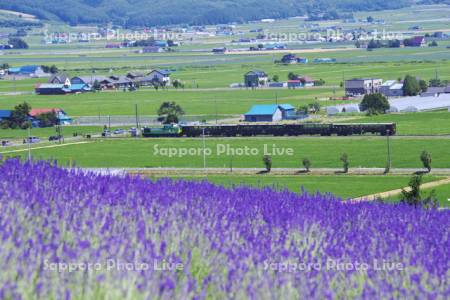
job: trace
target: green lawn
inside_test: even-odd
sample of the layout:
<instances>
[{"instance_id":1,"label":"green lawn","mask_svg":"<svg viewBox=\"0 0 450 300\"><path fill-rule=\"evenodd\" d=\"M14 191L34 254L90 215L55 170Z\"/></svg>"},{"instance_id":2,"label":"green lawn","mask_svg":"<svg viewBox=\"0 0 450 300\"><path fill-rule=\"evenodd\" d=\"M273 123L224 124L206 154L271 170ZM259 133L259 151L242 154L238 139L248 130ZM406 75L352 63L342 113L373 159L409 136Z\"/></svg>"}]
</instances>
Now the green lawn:
<instances>
[{"instance_id":1,"label":"green lawn","mask_svg":"<svg viewBox=\"0 0 450 300\"><path fill-rule=\"evenodd\" d=\"M339 159L340 155L345 152L349 157L351 167L374 167L385 168L387 159L386 138L366 136L349 138L337 137L320 138L316 137L292 138L285 137L281 138L230 138L224 139L210 138L206 139L206 150L211 152L206 159L208 167L218 167L229 168L231 164L236 167L263 168L262 157L264 153L264 144L271 151L274 168L300 168L302 158L307 157L311 160L313 168L323 167L340 168L342 164ZM49 159L58 159L62 164L74 160L79 166L88 167L192 167L199 168L203 167L202 146L202 139L183 139L106 139L96 140L88 144L74 145L57 148L33 150L33 155L38 158ZM420 153L424 150L429 151L433 158L433 168L450 168L449 152L450 146L450 139L442 138L391 138L392 167L403 168L421 168ZM293 156L278 152L276 156L272 149L274 145L278 150L293 151ZM8 149L3 149L0 154L13 156L26 153L17 152L7 153ZM170 150L177 152L171 157L167 157ZM192 152L186 155L182 154L182 149ZM243 153L247 147L249 153Z\"/></svg>"},{"instance_id":2,"label":"green lawn","mask_svg":"<svg viewBox=\"0 0 450 300\"><path fill-rule=\"evenodd\" d=\"M252 176L241 176L231 175L227 176L212 175L208 176L173 176L174 179L203 180L207 180L213 183L226 186L243 185L249 185L261 188L266 187L270 187L278 189L288 189L295 192L301 192L303 187L307 192L312 193L318 192L323 193L331 193L344 199L353 198L400 188L407 186L409 180L409 176L313 176L309 175L287 176L258 175ZM437 177L429 176L423 178L425 182L437 180ZM152 177L155 179L159 177Z\"/></svg>"},{"instance_id":3,"label":"green lawn","mask_svg":"<svg viewBox=\"0 0 450 300\"><path fill-rule=\"evenodd\" d=\"M398 114L390 114L366 117L368 116L357 117L353 120L344 122L351 122L355 123L364 122L393 122L397 123L397 132L401 135L437 135L450 134L450 112L444 109L444 111L410 113Z\"/></svg>"}]
</instances>

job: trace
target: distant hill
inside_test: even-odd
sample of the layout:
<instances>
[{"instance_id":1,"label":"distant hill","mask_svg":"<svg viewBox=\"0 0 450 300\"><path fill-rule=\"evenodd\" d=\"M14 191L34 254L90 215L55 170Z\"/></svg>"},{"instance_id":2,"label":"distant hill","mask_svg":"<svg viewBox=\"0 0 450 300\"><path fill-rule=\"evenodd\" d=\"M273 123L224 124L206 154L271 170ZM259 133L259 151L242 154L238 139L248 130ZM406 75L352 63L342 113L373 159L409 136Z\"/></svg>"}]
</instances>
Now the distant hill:
<instances>
[{"instance_id":1,"label":"distant hill","mask_svg":"<svg viewBox=\"0 0 450 300\"><path fill-rule=\"evenodd\" d=\"M321 0L219 0L159 0L0 0L0 9L6 9L34 15L41 19L56 20L65 22L73 25L91 23L103 23L112 22L116 24L128 26L146 26L176 24L213 24L254 20L265 18L281 18L307 14L312 15L328 14L336 18L336 11L343 12L380 10L385 9L393 9L405 7L415 3L450 3L450 0L398 0L394 1L376 0L371 1L363 0L337 0L333 1Z\"/></svg>"}]
</instances>

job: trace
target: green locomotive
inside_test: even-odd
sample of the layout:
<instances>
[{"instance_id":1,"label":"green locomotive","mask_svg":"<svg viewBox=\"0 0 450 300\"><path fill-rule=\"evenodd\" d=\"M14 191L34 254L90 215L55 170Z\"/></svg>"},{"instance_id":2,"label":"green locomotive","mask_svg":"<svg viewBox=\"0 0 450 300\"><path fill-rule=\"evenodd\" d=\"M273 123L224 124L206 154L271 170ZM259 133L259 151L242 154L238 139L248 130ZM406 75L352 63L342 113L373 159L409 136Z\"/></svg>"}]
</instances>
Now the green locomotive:
<instances>
[{"instance_id":1,"label":"green locomotive","mask_svg":"<svg viewBox=\"0 0 450 300\"><path fill-rule=\"evenodd\" d=\"M168 124L161 127L145 127L142 132L143 137L177 137L182 135L182 129L179 125L175 124Z\"/></svg>"}]
</instances>

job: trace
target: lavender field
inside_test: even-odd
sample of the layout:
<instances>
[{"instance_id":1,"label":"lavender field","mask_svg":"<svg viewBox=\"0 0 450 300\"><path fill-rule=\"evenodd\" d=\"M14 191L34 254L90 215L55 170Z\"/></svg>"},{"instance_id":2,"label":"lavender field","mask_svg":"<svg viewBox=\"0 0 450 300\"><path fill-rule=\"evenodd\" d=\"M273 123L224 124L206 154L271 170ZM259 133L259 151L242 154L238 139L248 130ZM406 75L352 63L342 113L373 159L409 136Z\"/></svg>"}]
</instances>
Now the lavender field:
<instances>
[{"instance_id":1,"label":"lavender field","mask_svg":"<svg viewBox=\"0 0 450 300\"><path fill-rule=\"evenodd\" d=\"M243 187L228 189L207 183L161 180L157 182L134 177L111 177L64 170L44 162L22 163L17 160L7 160L0 168L0 299L277 299L449 299L449 248L450 211L424 210L405 206L376 203L346 204L330 195L300 195L286 191L280 192Z\"/></svg>"}]
</instances>

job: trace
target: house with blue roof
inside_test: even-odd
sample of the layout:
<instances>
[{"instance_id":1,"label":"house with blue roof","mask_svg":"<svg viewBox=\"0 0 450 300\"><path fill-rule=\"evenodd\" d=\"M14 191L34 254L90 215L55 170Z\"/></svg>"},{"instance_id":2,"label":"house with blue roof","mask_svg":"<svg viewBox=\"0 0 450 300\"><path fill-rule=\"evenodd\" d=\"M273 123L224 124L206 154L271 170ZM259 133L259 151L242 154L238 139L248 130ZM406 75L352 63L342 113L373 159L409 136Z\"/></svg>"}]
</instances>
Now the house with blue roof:
<instances>
[{"instance_id":1,"label":"house with blue roof","mask_svg":"<svg viewBox=\"0 0 450 300\"><path fill-rule=\"evenodd\" d=\"M41 66L35 65L27 65L22 67L10 68L8 69L8 73L11 75L31 77L36 78L49 76L51 74L44 72L44 71Z\"/></svg>"},{"instance_id":2,"label":"house with blue roof","mask_svg":"<svg viewBox=\"0 0 450 300\"><path fill-rule=\"evenodd\" d=\"M12 112L11 110L0 110L0 122L5 120L9 120L7 119L11 118Z\"/></svg>"},{"instance_id":3,"label":"house with blue roof","mask_svg":"<svg viewBox=\"0 0 450 300\"><path fill-rule=\"evenodd\" d=\"M245 115L245 122L279 122L277 121L292 119L292 117L295 117L295 109L292 105L288 104L270 104L266 105L254 105Z\"/></svg>"}]
</instances>

